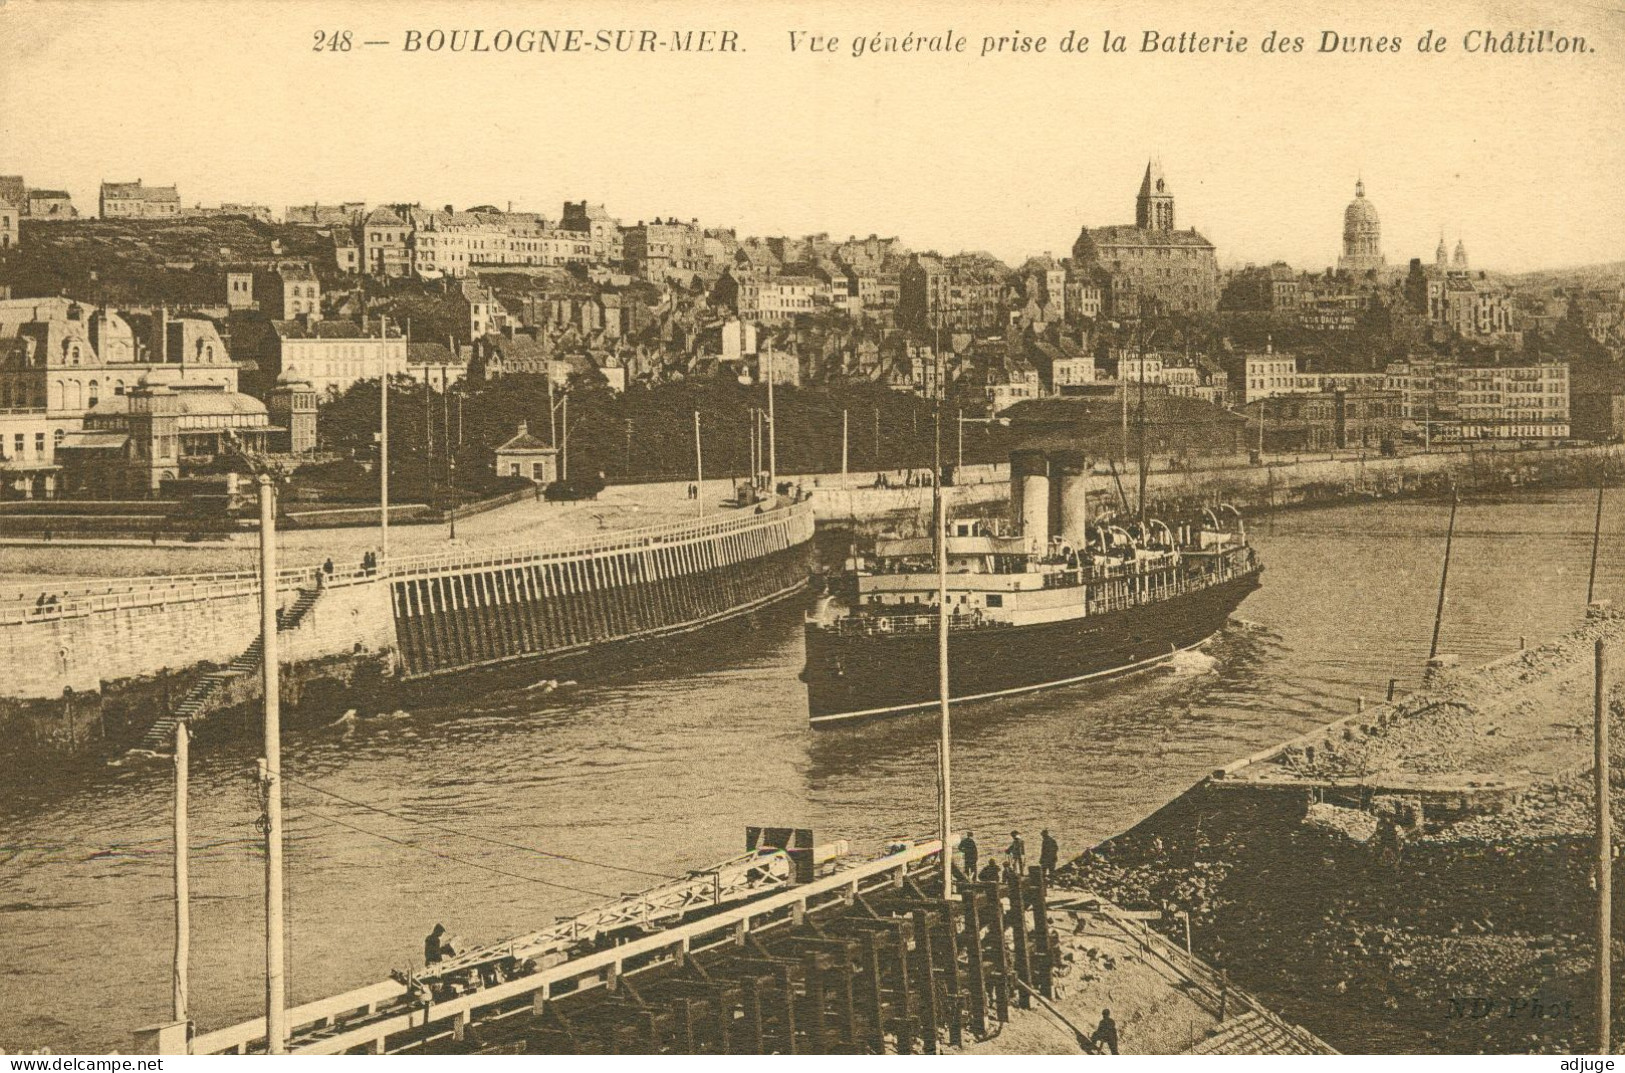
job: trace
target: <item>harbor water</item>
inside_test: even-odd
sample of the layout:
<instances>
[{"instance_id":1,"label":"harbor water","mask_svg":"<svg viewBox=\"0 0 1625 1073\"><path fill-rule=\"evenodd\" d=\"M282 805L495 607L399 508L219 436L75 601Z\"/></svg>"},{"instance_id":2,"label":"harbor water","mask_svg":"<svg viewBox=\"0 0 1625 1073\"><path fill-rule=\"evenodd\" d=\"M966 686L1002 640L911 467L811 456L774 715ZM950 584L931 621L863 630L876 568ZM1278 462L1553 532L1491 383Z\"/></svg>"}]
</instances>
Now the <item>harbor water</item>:
<instances>
[{"instance_id":1,"label":"harbor water","mask_svg":"<svg viewBox=\"0 0 1625 1073\"><path fill-rule=\"evenodd\" d=\"M419 959L424 935L438 921L467 943L497 940L740 851L746 824L800 825L868 852L894 836L930 833L935 815L935 716L930 714L818 732L807 729L799 606L778 609L670 660L611 681L515 683L446 703L289 731L282 747L287 793L288 975L296 1004L375 981ZM1047 826L1069 855L1132 824L1215 767L1381 698L1393 677L1401 690L1418 684L1431 634L1449 504L1383 502L1291 513L1253 523L1251 534L1267 565L1264 581L1222 635L1167 667L1122 680L998 701L955 712L954 816L994 853L1019 829L1031 847ZM90 776L8 771L0 777L0 932L9 938L0 980L0 1049L81 1052L129 1048L131 1029L168 1019L171 946L171 765L153 761ZM1576 491L1461 504L1440 649L1469 664L1569 629L1584 609L1594 494ZM206 1030L257 1015L263 1000L263 910L254 742L241 740L195 747L191 773L192 1017ZM1597 595L1625 600L1625 505L1613 494L1605 524Z\"/></svg>"}]
</instances>

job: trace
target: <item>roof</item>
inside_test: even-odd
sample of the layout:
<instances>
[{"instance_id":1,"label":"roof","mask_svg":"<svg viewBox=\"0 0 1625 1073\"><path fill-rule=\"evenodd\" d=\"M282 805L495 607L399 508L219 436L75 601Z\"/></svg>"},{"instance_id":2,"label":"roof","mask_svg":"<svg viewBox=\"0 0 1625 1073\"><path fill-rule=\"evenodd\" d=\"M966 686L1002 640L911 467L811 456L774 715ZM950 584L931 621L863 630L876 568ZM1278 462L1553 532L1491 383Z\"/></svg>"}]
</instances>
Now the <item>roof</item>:
<instances>
[{"instance_id":1,"label":"roof","mask_svg":"<svg viewBox=\"0 0 1625 1073\"><path fill-rule=\"evenodd\" d=\"M380 206L368 214L364 221L365 225L382 225L405 226L406 221L390 209L384 206Z\"/></svg>"},{"instance_id":2,"label":"roof","mask_svg":"<svg viewBox=\"0 0 1625 1073\"><path fill-rule=\"evenodd\" d=\"M129 438L127 434L108 431L75 431L66 433L60 443L55 446L57 451L80 449L104 450L111 449L122 449L128 442Z\"/></svg>"},{"instance_id":3,"label":"roof","mask_svg":"<svg viewBox=\"0 0 1625 1073\"><path fill-rule=\"evenodd\" d=\"M31 189L26 193L29 200L37 199L71 200L71 196L67 190L47 189Z\"/></svg>"},{"instance_id":4,"label":"roof","mask_svg":"<svg viewBox=\"0 0 1625 1073\"><path fill-rule=\"evenodd\" d=\"M437 342L410 342L407 346L407 360L409 364L420 365L448 365L461 364L462 359L454 355L445 344Z\"/></svg>"},{"instance_id":5,"label":"roof","mask_svg":"<svg viewBox=\"0 0 1625 1073\"><path fill-rule=\"evenodd\" d=\"M1147 165L1139 192L1139 197L1148 197L1154 194L1164 196L1172 196L1172 190L1164 177L1160 160L1152 159Z\"/></svg>"},{"instance_id":6,"label":"roof","mask_svg":"<svg viewBox=\"0 0 1625 1073\"><path fill-rule=\"evenodd\" d=\"M379 338L378 330L372 328L364 329L352 319L324 319L319 321L309 322L297 320L273 320L270 325L280 339L348 339Z\"/></svg>"},{"instance_id":7,"label":"roof","mask_svg":"<svg viewBox=\"0 0 1625 1073\"><path fill-rule=\"evenodd\" d=\"M1103 227L1084 229L1098 247L1120 246L1174 246L1213 249L1212 243L1194 229L1175 231L1166 231L1140 228L1132 225L1115 225Z\"/></svg>"},{"instance_id":8,"label":"roof","mask_svg":"<svg viewBox=\"0 0 1625 1073\"><path fill-rule=\"evenodd\" d=\"M110 198L150 201L180 201L176 186L161 187L155 186L145 186L138 180L133 182L102 182L101 187L101 196Z\"/></svg>"},{"instance_id":9,"label":"roof","mask_svg":"<svg viewBox=\"0 0 1625 1073\"><path fill-rule=\"evenodd\" d=\"M528 429L522 428L520 432L495 449L499 453L536 452L549 453L555 453L555 449L529 433Z\"/></svg>"}]
</instances>

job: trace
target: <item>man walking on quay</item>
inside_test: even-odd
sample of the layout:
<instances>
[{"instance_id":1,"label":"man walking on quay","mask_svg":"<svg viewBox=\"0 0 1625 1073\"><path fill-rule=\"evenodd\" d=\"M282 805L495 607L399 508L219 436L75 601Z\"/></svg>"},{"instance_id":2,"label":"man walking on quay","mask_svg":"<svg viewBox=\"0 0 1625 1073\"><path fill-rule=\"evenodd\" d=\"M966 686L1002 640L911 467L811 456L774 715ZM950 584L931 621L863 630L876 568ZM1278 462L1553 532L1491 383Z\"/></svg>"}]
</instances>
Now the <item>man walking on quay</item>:
<instances>
[{"instance_id":1,"label":"man walking on quay","mask_svg":"<svg viewBox=\"0 0 1625 1073\"><path fill-rule=\"evenodd\" d=\"M967 831L957 847L962 856L965 876L973 880L977 877L978 847L971 832Z\"/></svg>"},{"instance_id":2,"label":"man walking on quay","mask_svg":"<svg viewBox=\"0 0 1625 1073\"><path fill-rule=\"evenodd\" d=\"M1006 851L1010 865L1018 874L1025 870L1024 850L1025 850L1024 842L1018 831L1011 831L1012 840Z\"/></svg>"},{"instance_id":3,"label":"man walking on quay","mask_svg":"<svg viewBox=\"0 0 1625 1073\"><path fill-rule=\"evenodd\" d=\"M1044 828L1041 832L1041 846L1040 867L1046 880L1053 880L1058 863L1059 848L1058 843L1048 830Z\"/></svg>"}]
</instances>

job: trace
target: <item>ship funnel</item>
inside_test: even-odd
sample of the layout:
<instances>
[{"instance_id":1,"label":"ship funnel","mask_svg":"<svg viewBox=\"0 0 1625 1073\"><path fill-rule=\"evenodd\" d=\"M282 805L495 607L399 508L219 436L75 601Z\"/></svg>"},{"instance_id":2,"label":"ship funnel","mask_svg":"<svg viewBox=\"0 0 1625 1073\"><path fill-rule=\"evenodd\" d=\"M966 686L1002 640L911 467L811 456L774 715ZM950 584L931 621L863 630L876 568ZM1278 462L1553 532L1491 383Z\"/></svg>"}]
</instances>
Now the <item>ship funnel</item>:
<instances>
[{"instance_id":1,"label":"ship funnel","mask_svg":"<svg viewBox=\"0 0 1625 1073\"><path fill-rule=\"evenodd\" d=\"M1062 541L1076 548L1087 543L1088 503L1089 479L1086 459L1080 451L1061 451L1050 454L1052 474L1059 487L1059 516L1058 535Z\"/></svg>"},{"instance_id":2,"label":"ship funnel","mask_svg":"<svg viewBox=\"0 0 1625 1073\"><path fill-rule=\"evenodd\" d=\"M1011 454L1011 498L1012 518L1030 551L1041 552L1048 545L1050 496L1048 469L1048 459L1041 450L1018 450Z\"/></svg>"}]
</instances>

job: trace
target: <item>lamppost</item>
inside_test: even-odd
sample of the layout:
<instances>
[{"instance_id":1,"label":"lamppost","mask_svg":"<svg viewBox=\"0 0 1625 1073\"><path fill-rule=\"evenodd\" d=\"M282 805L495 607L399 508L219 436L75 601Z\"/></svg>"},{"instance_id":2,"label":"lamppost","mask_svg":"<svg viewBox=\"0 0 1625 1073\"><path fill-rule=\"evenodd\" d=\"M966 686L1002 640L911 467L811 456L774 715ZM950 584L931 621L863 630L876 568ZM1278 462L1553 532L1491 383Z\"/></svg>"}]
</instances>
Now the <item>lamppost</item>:
<instances>
[{"instance_id":1,"label":"lamppost","mask_svg":"<svg viewBox=\"0 0 1625 1073\"><path fill-rule=\"evenodd\" d=\"M964 469L964 453L963 430L965 424L979 424L990 426L1008 427L1010 422L1008 418L994 416L984 417L964 417L961 409L957 418L958 432L958 469Z\"/></svg>"},{"instance_id":2,"label":"lamppost","mask_svg":"<svg viewBox=\"0 0 1625 1073\"><path fill-rule=\"evenodd\" d=\"M448 457L447 471L448 489L451 495L449 541L455 542L457 538L456 524L459 499L455 490L455 474L456 466L455 459Z\"/></svg>"}]
</instances>

